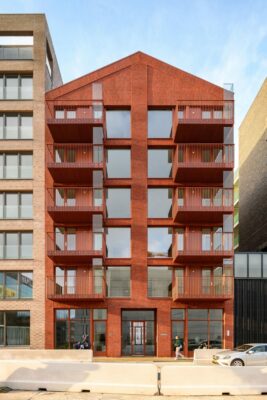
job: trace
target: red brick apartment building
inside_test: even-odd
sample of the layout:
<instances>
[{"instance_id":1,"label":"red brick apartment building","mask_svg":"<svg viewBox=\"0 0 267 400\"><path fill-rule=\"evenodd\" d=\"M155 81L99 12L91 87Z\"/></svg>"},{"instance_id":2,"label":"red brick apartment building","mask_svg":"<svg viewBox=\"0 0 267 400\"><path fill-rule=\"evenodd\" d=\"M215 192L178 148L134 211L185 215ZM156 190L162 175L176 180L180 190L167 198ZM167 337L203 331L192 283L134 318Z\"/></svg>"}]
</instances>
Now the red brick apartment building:
<instances>
[{"instance_id":1,"label":"red brick apartment building","mask_svg":"<svg viewBox=\"0 0 267 400\"><path fill-rule=\"evenodd\" d=\"M184 355L191 355L193 350L206 344L210 347L233 347L233 186L234 149L233 142L233 93L142 53L138 52L48 92L46 96L46 253L46 348L72 348L83 333L89 335L95 355L118 356L173 356L173 341L176 334L184 340Z\"/></svg>"}]
</instances>

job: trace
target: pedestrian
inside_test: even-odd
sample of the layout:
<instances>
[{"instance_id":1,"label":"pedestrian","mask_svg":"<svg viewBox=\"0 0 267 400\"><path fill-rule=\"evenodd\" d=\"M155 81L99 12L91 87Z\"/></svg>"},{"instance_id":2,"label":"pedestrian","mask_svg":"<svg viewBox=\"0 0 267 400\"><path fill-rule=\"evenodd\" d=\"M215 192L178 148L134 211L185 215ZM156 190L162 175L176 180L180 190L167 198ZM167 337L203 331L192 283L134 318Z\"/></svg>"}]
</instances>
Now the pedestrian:
<instances>
[{"instance_id":1,"label":"pedestrian","mask_svg":"<svg viewBox=\"0 0 267 400\"><path fill-rule=\"evenodd\" d=\"M175 358L177 361L179 357L182 358L183 358L183 354L182 356L181 351L183 348L183 342L181 338L178 337L180 336L175 336L174 346L175 350Z\"/></svg>"}]
</instances>

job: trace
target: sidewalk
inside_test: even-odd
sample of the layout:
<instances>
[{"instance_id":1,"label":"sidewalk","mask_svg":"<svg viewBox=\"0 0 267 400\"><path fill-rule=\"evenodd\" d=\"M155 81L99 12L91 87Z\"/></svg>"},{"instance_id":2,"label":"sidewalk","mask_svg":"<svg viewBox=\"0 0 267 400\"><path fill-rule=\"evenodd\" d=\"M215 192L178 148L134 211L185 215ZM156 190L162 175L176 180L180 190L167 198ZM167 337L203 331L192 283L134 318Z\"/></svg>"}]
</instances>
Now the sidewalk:
<instances>
[{"instance_id":1,"label":"sidewalk","mask_svg":"<svg viewBox=\"0 0 267 400\"><path fill-rule=\"evenodd\" d=\"M260 400L262 396L194 396L146 396L125 395L103 394L78 393L62 392L31 392L15 391L11 391L11 392L3 394L0 393L0 399L3 400L160 400L225 400L229 400L230 397L234 400Z\"/></svg>"}]
</instances>

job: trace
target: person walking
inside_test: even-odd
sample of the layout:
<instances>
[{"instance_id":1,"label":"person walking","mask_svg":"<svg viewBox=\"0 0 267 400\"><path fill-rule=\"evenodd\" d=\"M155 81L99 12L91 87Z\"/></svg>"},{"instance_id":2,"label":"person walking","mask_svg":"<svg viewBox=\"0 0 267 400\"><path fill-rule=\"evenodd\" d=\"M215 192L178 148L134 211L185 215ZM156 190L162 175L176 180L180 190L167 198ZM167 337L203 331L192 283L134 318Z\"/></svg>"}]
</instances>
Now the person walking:
<instances>
[{"instance_id":1,"label":"person walking","mask_svg":"<svg viewBox=\"0 0 267 400\"><path fill-rule=\"evenodd\" d=\"M174 346L175 350L175 359L178 360L178 358L183 358L183 354L182 356L181 351L183 347L183 342L181 338L178 337L180 336L175 336Z\"/></svg>"}]
</instances>

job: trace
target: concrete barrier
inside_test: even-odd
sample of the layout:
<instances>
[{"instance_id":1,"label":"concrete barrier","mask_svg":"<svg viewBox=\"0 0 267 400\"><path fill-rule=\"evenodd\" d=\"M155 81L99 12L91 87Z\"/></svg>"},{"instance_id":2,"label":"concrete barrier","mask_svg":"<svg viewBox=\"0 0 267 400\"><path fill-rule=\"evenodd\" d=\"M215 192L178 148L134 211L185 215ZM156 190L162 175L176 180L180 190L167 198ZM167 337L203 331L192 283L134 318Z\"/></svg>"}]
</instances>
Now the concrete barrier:
<instances>
[{"instance_id":1,"label":"concrete barrier","mask_svg":"<svg viewBox=\"0 0 267 400\"><path fill-rule=\"evenodd\" d=\"M161 394L166 395L220 395L224 394L237 395L255 395L267 393L267 367L231 367L209 366L166 366L161 367Z\"/></svg>"},{"instance_id":2,"label":"concrete barrier","mask_svg":"<svg viewBox=\"0 0 267 400\"><path fill-rule=\"evenodd\" d=\"M223 350L221 349L195 349L194 352L193 363L196 365L211 364L213 355Z\"/></svg>"},{"instance_id":3,"label":"concrete barrier","mask_svg":"<svg viewBox=\"0 0 267 400\"><path fill-rule=\"evenodd\" d=\"M60 360L81 361L90 362L93 358L93 354L92 350L43 350L21 349L0 349L0 360Z\"/></svg>"},{"instance_id":4,"label":"concrete barrier","mask_svg":"<svg viewBox=\"0 0 267 400\"><path fill-rule=\"evenodd\" d=\"M157 367L151 363L95 363L71 361L52 360L48 361L28 360L16 359L18 360L1 360L0 365L0 386L7 386L12 389L27 390L33 390L45 389L48 391L70 391L74 392L87 391L99 393L133 394L148 395L152 395L158 392L157 379Z\"/></svg>"}]
</instances>

